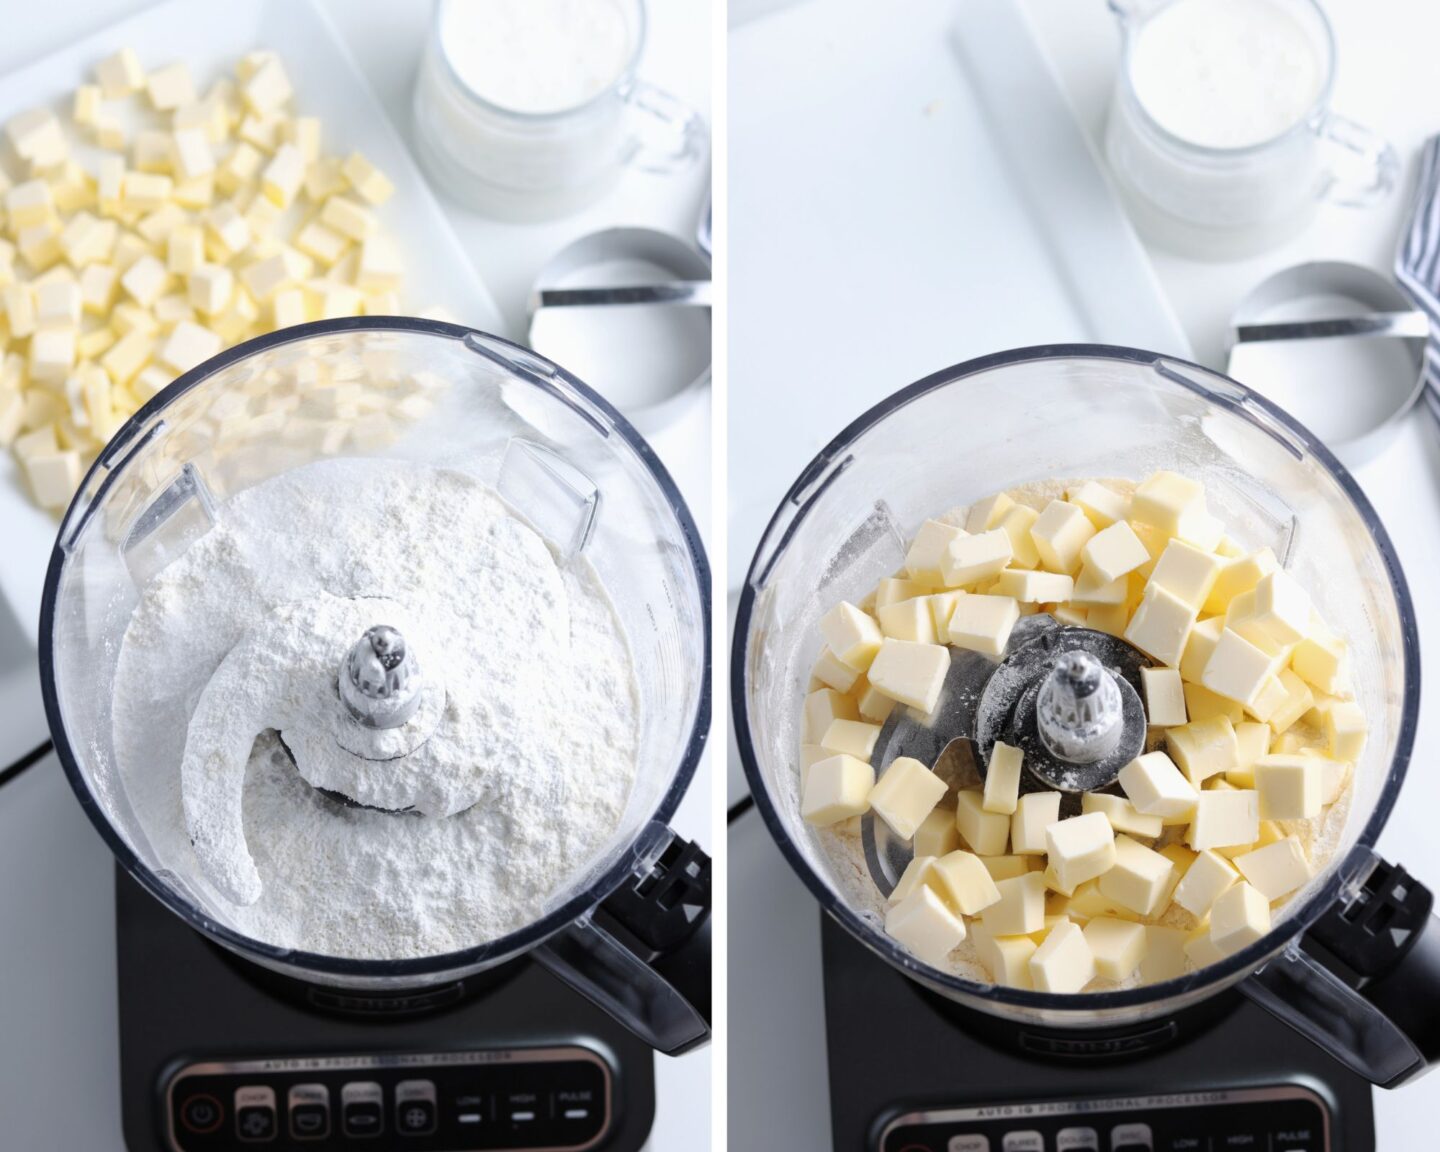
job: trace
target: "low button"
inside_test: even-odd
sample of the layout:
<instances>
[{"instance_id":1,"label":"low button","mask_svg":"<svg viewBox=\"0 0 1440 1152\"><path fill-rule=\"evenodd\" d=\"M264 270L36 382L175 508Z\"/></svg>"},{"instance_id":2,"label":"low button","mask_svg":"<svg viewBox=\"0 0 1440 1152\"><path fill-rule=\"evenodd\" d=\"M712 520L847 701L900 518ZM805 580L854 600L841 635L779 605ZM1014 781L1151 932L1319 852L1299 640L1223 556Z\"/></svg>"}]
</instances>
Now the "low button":
<instances>
[{"instance_id":1,"label":"low button","mask_svg":"<svg viewBox=\"0 0 1440 1152\"><path fill-rule=\"evenodd\" d=\"M197 1134L204 1134L218 1130L223 1120L223 1107L215 1096L207 1094L198 1094L189 1097L182 1104L180 1110L180 1120L182 1125L190 1131Z\"/></svg>"}]
</instances>

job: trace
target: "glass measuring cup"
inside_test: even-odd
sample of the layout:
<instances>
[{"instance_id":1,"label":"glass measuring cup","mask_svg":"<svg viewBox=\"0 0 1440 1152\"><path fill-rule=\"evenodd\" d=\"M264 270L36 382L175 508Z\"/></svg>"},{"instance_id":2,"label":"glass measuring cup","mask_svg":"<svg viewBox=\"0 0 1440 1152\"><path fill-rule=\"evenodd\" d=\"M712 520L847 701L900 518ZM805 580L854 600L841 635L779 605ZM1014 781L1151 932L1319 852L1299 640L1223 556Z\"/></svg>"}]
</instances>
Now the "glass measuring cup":
<instances>
[{"instance_id":1,"label":"glass measuring cup","mask_svg":"<svg viewBox=\"0 0 1440 1152\"><path fill-rule=\"evenodd\" d=\"M1372 131L1331 111L1336 65L1336 48L1332 28L1316 0L1268 0L1296 23L1315 55L1322 81L1308 110L1290 126L1269 139L1235 148L1209 147L1173 134L1145 107L1134 82L1136 45L1148 23L1177 0L1108 0L1121 28L1122 45L1105 134L1105 154L1137 226L1149 239L1187 255L1223 260L1275 246L1304 229L1321 201L1357 208L1374 204L1395 188L1400 166L1393 148Z\"/></svg>"},{"instance_id":2,"label":"glass measuring cup","mask_svg":"<svg viewBox=\"0 0 1440 1152\"><path fill-rule=\"evenodd\" d=\"M487 215L506 220L533 221L570 215L605 195L627 167L658 173L679 170L700 156L706 132L702 118L675 96L638 78L636 71L646 42L647 18L644 0L617 0L628 24L629 57L613 80L587 101L558 111L530 112L503 107L478 94L464 79L453 58L454 38L446 35L448 17L463 0L442 0L437 6L414 89L413 114L417 151L430 174L459 202Z\"/></svg>"},{"instance_id":3,"label":"glass measuring cup","mask_svg":"<svg viewBox=\"0 0 1440 1152\"><path fill-rule=\"evenodd\" d=\"M638 880L693 864L708 893L708 871L668 826L703 751L709 723L709 572L703 548L685 503L647 444L604 400L552 362L500 339L454 325L406 318L356 318L297 326L233 347L182 376L134 415L102 452L63 519L42 596L41 687L58 757L86 813L122 866L153 896L197 931L247 960L307 984L369 995L437 987L526 955L551 970L663 1051L681 1051L709 1037L708 916L660 950L655 945L675 927L656 914L637 935L627 925ZM451 953L398 960L357 959L285 949L243 933L185 856L161 847L153 810L117 760L110 708L122 638L143 582L224 518L227 497L272 477L335 455L423 462L468 473L492 487L529 520L560 556L588 560L609 592L633 653L642 721L637 773L619 825L586 866L536 908L534 920L510 934ZM316 420L307 411L327 388L365 392L370 415Z\"/></svg>"}]
</instances>

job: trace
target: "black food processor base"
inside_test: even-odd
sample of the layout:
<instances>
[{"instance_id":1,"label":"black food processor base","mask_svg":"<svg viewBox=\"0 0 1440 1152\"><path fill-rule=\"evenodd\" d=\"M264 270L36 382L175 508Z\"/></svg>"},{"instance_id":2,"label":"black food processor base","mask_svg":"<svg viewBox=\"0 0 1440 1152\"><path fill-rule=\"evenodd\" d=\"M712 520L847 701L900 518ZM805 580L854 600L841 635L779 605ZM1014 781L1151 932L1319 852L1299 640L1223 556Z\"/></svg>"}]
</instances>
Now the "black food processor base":
<instances>
[{"instance_id":1,"label":"black food processor base","mask_svg":"<svg viewBox=\"0 0 1440 1152\"><path fill-rule=\"evenodd\" d=\"M1375 1152L1372 1086L1238 994L1217 996L1183 1019L1153 1022L1127 1034L1088 1033L1063 1044L935 998L866 950L829 917L821 916L832 1127L836 1152Z\"/></svg>"},{"instance_id":2,"label":"black food processor base","mask_svg":"<svg viewBox=\"0 0 1440 1152\"><path fill-rule=\"evenodd\" d=\"M537 965L522 961L419 996L353 998L278 977L221 952L180 921L117 868L116 902L123 1132L129 1152L267 1152L412 1149L416 1152L489 1152L530 1149L636 1151L644 1144L655 1116L653 1050Z\"/></svg>"}]
</instances>

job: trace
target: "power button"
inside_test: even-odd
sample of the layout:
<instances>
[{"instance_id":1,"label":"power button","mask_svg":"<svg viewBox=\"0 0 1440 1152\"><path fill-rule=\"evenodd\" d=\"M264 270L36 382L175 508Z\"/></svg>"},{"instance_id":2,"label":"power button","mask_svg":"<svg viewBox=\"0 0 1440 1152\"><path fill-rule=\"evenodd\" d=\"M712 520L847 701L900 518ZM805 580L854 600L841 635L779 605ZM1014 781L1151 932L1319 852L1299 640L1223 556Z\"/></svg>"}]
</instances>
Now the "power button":
<instances>
[{"instance_id":1,"label":"power button","mask_svg":"<svg viewBox=\"0 0 1440 1152\"><path fill-rule=\"evenodd\" d=\"M181 1104L179 1116L182 1125L193 1133L204 1134L216 1131L223 1121L223 1109L218 1099L213 1095L201 1093L189 1097Z\"/></svg>"}]
</instances>

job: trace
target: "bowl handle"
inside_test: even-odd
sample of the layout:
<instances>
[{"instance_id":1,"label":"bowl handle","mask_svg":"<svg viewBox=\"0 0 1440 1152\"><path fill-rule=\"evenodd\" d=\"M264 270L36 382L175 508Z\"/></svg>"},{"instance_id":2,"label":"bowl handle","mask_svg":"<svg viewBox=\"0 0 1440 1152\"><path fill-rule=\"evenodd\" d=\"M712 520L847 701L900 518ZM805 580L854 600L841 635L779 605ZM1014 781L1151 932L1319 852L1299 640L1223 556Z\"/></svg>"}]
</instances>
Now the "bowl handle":
<instances>
[{"instance_id":1,"label":"bowl handle","mask_svg":"<svg viewBox=\"0 0 1440 1152\"><path fill-rule=\"evenodd\" d=\"M1373 855L1371 869L1306 932L1240 986L1242 992L1334 1056L1353 1071L1380 1086L1391 1089L1419 1076L1440 1060L1440 930L1436 926L1431 892L1401 868Z\"/></svg>"},{"instance_id":2,"label":"bowl handle","mask_svg":"<svg viewBox=\"0 0 1440 1152\"><path fill-rule=\"evenodd\" d=\"M711 1032L711 861L703 850L659 824L650 826L643 838L655 842L660 851L641 854L645 863L597 907L531 953L538 963L621 1022L653 1047L668 1055L677 1055L708 1043Z\"/></svg>"}]
</instances>

